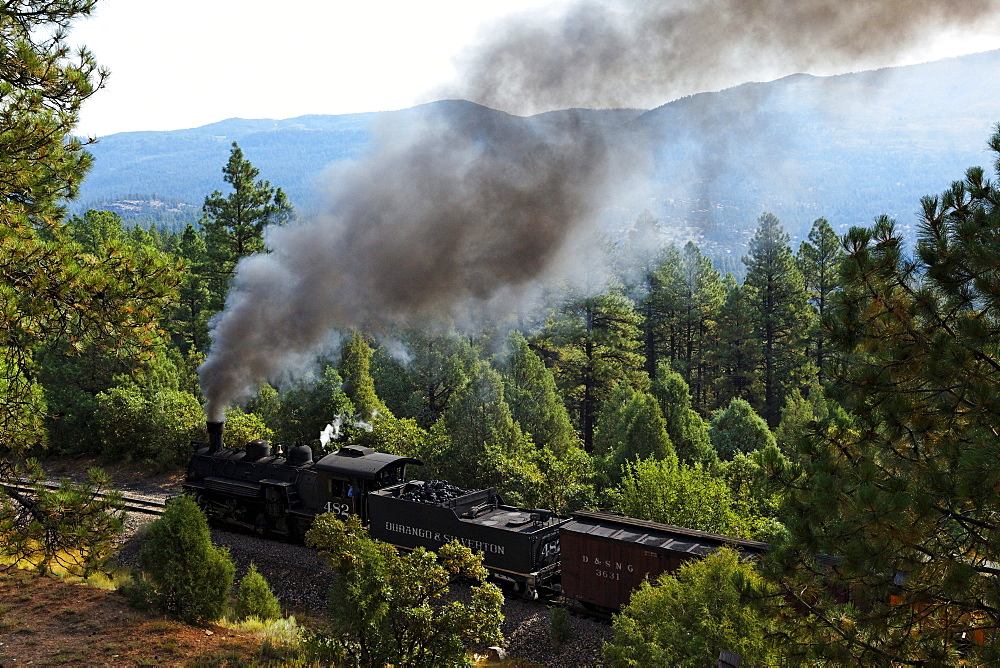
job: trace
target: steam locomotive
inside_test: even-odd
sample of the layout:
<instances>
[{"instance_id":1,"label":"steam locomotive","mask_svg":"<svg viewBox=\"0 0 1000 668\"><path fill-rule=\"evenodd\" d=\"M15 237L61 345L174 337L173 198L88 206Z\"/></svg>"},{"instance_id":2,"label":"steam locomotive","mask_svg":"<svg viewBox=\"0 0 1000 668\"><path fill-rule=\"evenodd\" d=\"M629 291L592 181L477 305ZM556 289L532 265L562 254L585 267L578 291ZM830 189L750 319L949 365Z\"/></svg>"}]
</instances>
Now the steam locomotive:
<instances>
[{"instance_id":1,"label":"steam locomotive","mask_svg":"<svg viewBox=\"0 0 1000 668\"><path fill-rule=\"evenodd\" d=\"M223 422L208 422L209 443L195 443L183 488L194 496L212 523L234 525L271 537L300 542L317 515L330 512L342 518L357 514L372 536L408 551L420 547L436 550L453 539L483 555L483 562L493 576L527 598L537 598L540 593L560 593L571 603L596 611L614 611L624 604L644 578L675 570L683 560L701 557L726 543L746 554L763 554L766 544L604 513L580 512L565 518L545 509L527 509L506 505L495 489L461 490L440 482L407 480L407 466L422 464L418 459L377 452L368 447L346 446L315 461L310 447L297 445L284 454L263 440L250 441L242 450L223 446Z\"/></svg>"},{"instance_id":2,"label":"steam locomotive","mask_svg":"<svg viewBox=\"0 0 1000 668\"><path fill-rule=\"evenodd\" d=\"M559 527L570 520L546 510L529 510L506 505L495 489L458 491L443 498L431 490L433 483L407 480L406 466L422 464L418 459L381 453L362 446L346 446L314 462L311 448L303 445L292 447L287 454L272 451L270 443L260 440L249 441L244 449L229 449L223 445L223 422L208 422L209 443L195 443L196 449L189 462L183 489L194 496L212 523L235 525L265 535L299 542L318 514L331 512L343 519L355 513L373 536L407 550L419 547L435 550L453 539L484 555L484 565L498 578L533 598L541 588L555 585L559 563Z\"/></svg>"}]
</instances>

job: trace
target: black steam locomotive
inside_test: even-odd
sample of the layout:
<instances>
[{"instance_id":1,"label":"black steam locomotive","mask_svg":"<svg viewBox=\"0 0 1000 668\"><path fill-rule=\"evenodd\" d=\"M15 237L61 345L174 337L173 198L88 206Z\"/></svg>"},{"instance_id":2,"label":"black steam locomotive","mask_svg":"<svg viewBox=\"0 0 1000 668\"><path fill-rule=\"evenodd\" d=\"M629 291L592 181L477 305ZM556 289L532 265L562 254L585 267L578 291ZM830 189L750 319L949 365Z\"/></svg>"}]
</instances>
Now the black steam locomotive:
<instances>
[{"instance_id":1,"label":"black steam locomotive","mask_svg":"<svg viewBox=\"0 0 1000 668\"><path fill-rule=\"evenodd\" d=\"M184 489L194 495L212 523L236 525L265 535L299 542L318 514L332 512L343 518L356 513L374 537L408 550L420 547L435 550L453 539L484 555L484 564L494 575L530 597L536 597L539 589L555 585L559 564L559 528L570 520L546 510L532 510L508 506L494 489L466 491L455 488L443 495L434 483L406 480L406 466L422 464L417 459L386 454L362 446L347 446L314 462L311 447L298 445L285 454L273 451L268 441L249 441L244 449L228 449L223 444L223 422L209 422L209 442L196 444L196 451L189 461Z\"/></svg>"}]
</instances>

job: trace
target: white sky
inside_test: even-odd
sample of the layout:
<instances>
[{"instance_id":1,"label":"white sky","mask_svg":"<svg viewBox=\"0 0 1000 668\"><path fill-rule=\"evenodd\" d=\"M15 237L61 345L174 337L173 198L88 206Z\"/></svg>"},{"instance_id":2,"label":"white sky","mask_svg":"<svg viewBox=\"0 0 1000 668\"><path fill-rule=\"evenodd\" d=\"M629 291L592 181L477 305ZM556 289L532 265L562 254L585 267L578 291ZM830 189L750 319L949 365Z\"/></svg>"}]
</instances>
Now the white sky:
<instances>
[{"instance_id":1,"label":"white sky","mask_svg":"<svg viewBox=\"0 0 1000 668\"><path fill-rule=\"evenodd\" d=\"M112 73L106 87L85 103L77 131L84 135L98 136L133 130L165 130L194 127L232 117L284 119L306 114L335 114L404 108L434 99L431 91L453 78L451 60L481 29L488 30L490 22L508 13L561 4L562 0L218 0L102 0L92 18L75 23L70 42L86 45ZM1000 47L996 39L963 36L960 41L946 39L889 65L930 60Z\"/></svg>"},{"instance_id":2,"label":"white sky","mask_svg":"<svg viewBox=\"0 0 1000 668\"><path fill-rule=\"evenodd\" d=\"M473 37L478 26L500 15L544 4L543 0L202 0L102 0L93 17L74 23L69 41L86 45L112 74L105 88L85 103L78 128L80 134L99 135L136 130L162 130L195 127L232 117L285 119L305 114L332 114L405 108L429 100L425 92L452 77L451 58Z\"/></svg>"}]
</instances>

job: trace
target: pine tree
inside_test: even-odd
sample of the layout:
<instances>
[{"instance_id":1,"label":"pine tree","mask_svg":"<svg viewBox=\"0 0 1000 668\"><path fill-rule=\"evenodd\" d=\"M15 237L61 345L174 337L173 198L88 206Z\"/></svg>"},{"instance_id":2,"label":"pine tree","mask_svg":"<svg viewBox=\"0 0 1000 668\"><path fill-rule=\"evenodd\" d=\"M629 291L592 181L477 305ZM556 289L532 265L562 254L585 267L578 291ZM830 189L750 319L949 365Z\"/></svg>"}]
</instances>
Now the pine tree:
<instances>
[{"instance_id":1,"label":"pine tree","mask_svg":"<svg viewBox=\"0 0 1000 668\"><path fill-rule=\"evenodd\" d=\"M680 332L679 316L683 309L683 296L685 292L681 267L682 261L681 254L675 246L671 245L665 250L660 263L649 277L649 286L648 295L637 303L643 318L641 327L643 344L642 351L646 358L645 370L651 378L662 360L672 364L681 357L682 346Z\"/></svg>"},{"instance_id":2,"label":"pine tree","mask_svg":"<svg viewBox=\"0 0 1000 668\"><path fill-rule=\"evenodd\" d=\"M536 446L547 448L558 456L579 445L579 439L574 430L567 410L560 397L551 371L531 349L523 335L515 331L510 335L509 342L512 349L505 376L507 390L506 394L513 416L523 428L529 432Z\"/></svg>"},{"instance_id":3,"label":"pine tree","mask_svg":"<svg viewBox=\"0 0 1000 668\"><path fill-rule=\"evenodd\" d=\"M643 390L648 388L649 377L643 372L643 357L640 351L640 327L643 319L629 299L619 292L613 291L594 297L571 297L565 300L548 322L545 329L534 339L535 348L549 360L555 374L557 383L574 416L582 436L585 450L593 450L595 423L600 404L620 384L625 383Z\"/></svg>"},{"instance_id":4,"label":"pine tree","mask_svg":"<svg viewBox=\"0 0 1000 668\"><path fill-rule=\"evenodd\" d=\"M707 424L693 409L689 389L682 376L678 373L667 368L665 364L661 364L658 374L652 384L651 392L656 398L662 410L670 440L680 460L689 464L698 463L713 465L717 460L717 456L709 438Z\"/></svg>"},{"instance_id":5,"label":"pine tree","mask_svg":"<svg viewBox=\"0 0 1000 668\"><path fill-rule=\"evenodd\" d=\"M527 502L538 482L538 471L532 466L530 456L534 447L513 416L505 398L505 387L501 376L484 360L477 364L469 383L451 402L436 426L439 434L446 434L442 444L424 460L445 479L455 485L473 488L494 487L506 493L504 499Z\"/></svg>"},{"instance_id":6,"label":"pine tree","mask_svg":"<svg viewBox=\"0 0 1000 668\"><path fill-rule=\"evenodd\" d=\"M444 414L454 397L466 387L477 362L477 355L467 338L452 332L436 334L410 330L403 335L401 347L407 359L404 365L382 355L378 366L379 396L396 397L390 407L395 415L415 419L421 428L429 429Z\"/></svg>"},{"instance_id":7,"label":"pine tree","mask_svg":"<svg viewBox=\"0 0 1000 668\"><path fill-rule=\"evenodd\" d=\"M606 474L613 483L619 481L625 464L641 459L651 459L667 461L672 467L677 465L677 456L666 428L666 423L655 398L649 393L638 391L626 384L620 384L603 404L599 417L595 434L595 454L601 456L605 463Z\"/></svg>"},{"instance_id":8,"label":"pine tree","mask_svg":"<svg viewBox=\"0 0 1000 668\"><path fill-rule=\"evenodd\" d=\"M99 469L89 469L87 482L75 482L65 478L57 489L48 488L45 472L37 460L30 460L26 466L15 466L4 460L0 460L0 482L12 486L0 492L0 572L26 567L33 568L42 573L60 570L74 576L86 577L96 572L106 572L108 561L117 548L125 519L124 504L121 493L112 486L110 476ZM12 487L26 482L33 489L30 494Z\"/></svg>"},{"instance_id":9,"label":"pine tree","mask_svg":"<svg viewBox=\"0 0 1000 668\"><path fill-rule=\"evenodd\" d=\"M801 242L796 259L796 263L803 277L804 285L810 302L816 310L818 316L813 322L809 336L809 348L818 372L819 382L824 383L828 375L827 365L828 349L827 335L823 328L823 319L826 314L834 292L840 287L839 264L843 257L843 252L839 238L825 218L819 218L814 223L807 240Z\"/></svg>"},{"instance_id":10,"label":"pine tree","mask_svg":"<svg viewBox=\"0 0 1000 668\"><path fill-rule=\"evenodd\" d=\"M106 71L99 69L90 51L70 48L65 35L74 20L90 15L96 3L92 0L54 0L43 3L5 3L0 14L0 89L0 183L0 345L0 436L5 448L18 451L45 443L43 419L46 410L37 377L36 354L56 337L76 350L90 344L138 356L156 333L160 309L171 291L166 269L152 256L112 253L98 259L78 252L62 222L64 201L74 197L92 160L81 141L71 136L82 104L103 85Z\"/></svg>"},{"instance_id":11,"label":"pine tree","mask_svg":"<svg viewBox=\"0 0 1000 668\"><path fill-rule=\"evenodd\" d=\"M678 258L677 249L671 245L665 247L663 226L650 212L645 211L637 217L628 233L626 240L617 250L616 257L617 263L616 274L621 281L624 293L632 300L643 317L642 327L642 350L646 360L645 370L650 377L654 374L659 358L666 350L666 341L673 325L668 319L673 315L671 300L667 293L676 287L678 280L671 272L676 273Z\"/></svg>"},{"instance_id":12,"label":"pine tree","mask_svg":"<svg viewBox=\"0 0 1000 668\"><path fill-rule=\"evenodd\" d=\"M805 379L807 370L802 362L812 314L807 305L805 288L788 244L789 238L774 215L765 213L758 219L758 227L749 243L747 256L743 259L748 269L744 284L753 290L751 303L754 332L761 342L761 357L759 364L764 395L760 412L770 426L777 426L785 394Z\"/></svg>"},{"instance_id":13,"label":"pine tree","mask_svg":"<svg viewBox=\"0 0 1000 668\"><path fill-rule=\"evenodd\" d=\"M356 412L353 404L344 392L342 378L332 366L324 366L321 377L311 380L304 378L296 380L289 385L281 396L277 415L272 418L270 425L274 430L278 441L287 444L291 444L301 441L314 447L318 445L319 434L323 431L327 424L336 423L347 433L350 426L344 428L344 424L353 422L352 417Z\"/></svg>"},{"instance_id":14,"label":"pine tree","mask_svg":"<svg viewBox=\"0 0 1000 668\"><path fill-rule=\"evenodd\" d=\"M1000 283L997 272L1000 191L976 167L940 197L925 197L915 258L904 255L904 237L885 216L868 229L853 228L845 237L844 290L836 296L830 321L836 346L832 395L850 412L850 419L833 415L799 443L798 468L787 468L782 477L790 493L785 520L791 540L774 551L768 562L789 603L785 616L804 656L833 663L861 665L988 665L1000 660L1000 601L997 594L1000 494L995 483L1000 475L998 380L1000 376ZM817 552L836 556L835 565L817 568ZM1000 156L1000 126L989 144ZM836 597L838 592L851 592L851 605Z\"/></svg>"},{"instance_id":15,"label":"pine tree","mask_svg":"<svg viewBox=\"0 0 1000 668\"><path fill-rule=\"evenodd\" d=\"M114 212L93 210L87 210L82 217L74 216L66 223L66 230L70 238L85 252L94 255L99 255L111 244L118 244L126 237L121 217ZM143 241L132 239L140 243Z\"/></svg>"},{"instance_id":16,"label":"pine tree","mask_svg":"<svg viewBox=\"0 0 1000 668\"><path fill-rule=\"evenodd\" d=\"M364 337L360 332L354 332L344 345L339 371L344 383L343 390L354 406L357 418L366 422L379 415L387 415L388 409L376 394L374 382L370 370L373 351Z\"/></svg>"},{"instance_id":17,"label":"pine tree","mask_svg":"<svg viewBox=\"0 0 1000 668\"><path fill-rule=\"evenodd\" d=\"M246 159L241 149L233 142L229 159L223 170L224 180L234 190L226 195L217 190L205 198L201 226L204 231L208 258L204 276L209 282L213 298L214 311L221 309L236 264L240 258L264 251L263 229L270 224L281 224L294 216L293 209L281 189L273 189L267 180L256 180L260 171Z\"/></svg>"},{"instance_id":18,"label":"pine tree","mask_svg":"<svg viewBox=\"0 0 1000 668\"><path fill-rule=\"evenodd\" d=\"M694 405L704 408L708 403L712 377L708 352L724 297L725 291L718 272L713 268L711 260L703 255L697 246L690 241L684 246L681 258L680 271L682 291L677 319L678 341L678 358L674 368L680 371L691 392Z\"/></svg>"},{"instance_id":19,"label":"pine tree","mask_svg":"<svg viewBox=\"0 0 1000 668\"><path fill-rule=\"evenodd\" d=\"M173 313L171 325L172 339L179 349L186 354L192 352L206 354L209 343L207 320L212 313L211 295L202 277L206 271L207 251L203 238L192 225L188 224L181 236L177 254L186 265L179 291L178 300Z\"/></svg>"},{"instance_id":20,"label":"pine tree","mask_svg":"<svg viewBox=\"0 0 1000 668\"><path fill-rule=\"evenodd\" d=\"M715 387L715 405L727 405L731 399L737 398L757 402L763 395L761 375L758 365L761 355L761 343L754 331L752 303L753 290L750 286L738 285L732 275L726 275L726 295L719 312L715 343L708 358L718 371Z\"/></svg>"}]
</instances>

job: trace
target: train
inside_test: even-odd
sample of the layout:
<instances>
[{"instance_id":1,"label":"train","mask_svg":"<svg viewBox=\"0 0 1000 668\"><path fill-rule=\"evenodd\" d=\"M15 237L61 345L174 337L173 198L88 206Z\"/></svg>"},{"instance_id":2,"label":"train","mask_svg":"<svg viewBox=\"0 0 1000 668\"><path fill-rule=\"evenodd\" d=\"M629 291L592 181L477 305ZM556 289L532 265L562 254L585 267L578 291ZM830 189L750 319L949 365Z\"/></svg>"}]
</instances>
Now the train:
<instances>
[{"instance_id":1,"label":"train","mask_svg":"<svg viewBox=\"0 0 1000 668\"><path fill-rule=\"evenodd\" d=\"M493 578L528 599L561 595L569 605L597 614L619 611L644 578L675 571L685 560L701 557L727 544L748 556L762 556L768 544L646 521L612 513L580 511L564 517L546 509L527 509L506 504L496 489L464 490L442 481L410 480L407 467L422 465L419 459L378 452L365 446L347 445L314 461L311 447L297 444L286 452L264 440L252 440L240 448L225 447L223 422L208 422L209 441L195 443L182 488L196 499L212 524L241 527L267 537L300 542L317 515L330 512L343 519L357 514L372 536L407 551L422 547L434 551L453 539L479 553Z\"/></svg>"}]
</instances>

